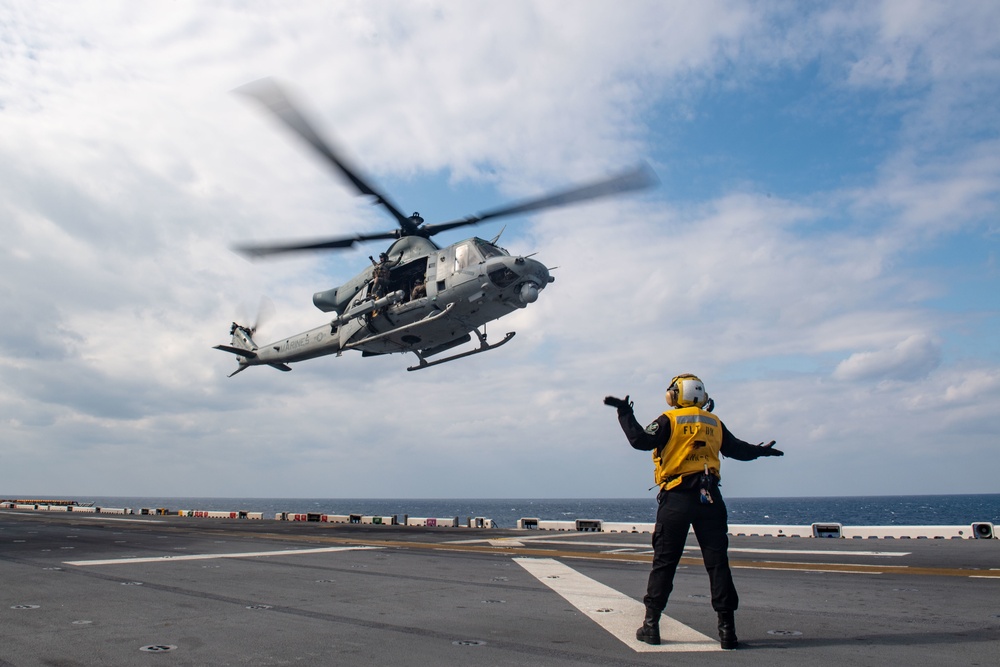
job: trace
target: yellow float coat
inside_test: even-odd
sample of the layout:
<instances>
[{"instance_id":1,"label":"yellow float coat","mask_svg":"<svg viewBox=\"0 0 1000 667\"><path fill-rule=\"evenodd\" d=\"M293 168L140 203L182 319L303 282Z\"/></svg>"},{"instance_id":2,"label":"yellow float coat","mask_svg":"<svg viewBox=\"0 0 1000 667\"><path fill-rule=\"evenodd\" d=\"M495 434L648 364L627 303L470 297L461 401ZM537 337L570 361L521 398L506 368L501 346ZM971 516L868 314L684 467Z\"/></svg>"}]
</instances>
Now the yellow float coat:
<instances>
[{"instance_id":1,"label":"yellow float coat","mask_svg":"<svg viewBox=\"0 0 1000 667\"><path fill-rule=\"evenodd\" d=\"M685 475L697 472L704 472L706 468L717 477L719 477L720 462L719 455L723 437L722 425L719 419L711 413L696 407L669 410L663 414L670 420L670 437L663 449L653 450L652 456L655 468L655 482L666 491L677 486Z\"/></svg>"}]
</instances>

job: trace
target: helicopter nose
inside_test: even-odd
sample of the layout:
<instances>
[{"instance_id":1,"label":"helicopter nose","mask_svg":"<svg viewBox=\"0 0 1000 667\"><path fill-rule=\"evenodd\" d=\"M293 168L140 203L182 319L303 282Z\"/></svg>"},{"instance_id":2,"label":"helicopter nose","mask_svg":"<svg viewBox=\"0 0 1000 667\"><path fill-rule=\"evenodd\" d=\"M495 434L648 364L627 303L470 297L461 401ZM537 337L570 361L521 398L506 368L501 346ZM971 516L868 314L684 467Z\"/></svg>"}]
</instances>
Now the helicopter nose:
<instances>
[{"instance_id":1,"label":"helicopter nose","mask_svg":"<svg viewBox=\"0 0 1000 667\"><path fill-rule=\"evenodd\" d=\"M549 274L548 269L545 265L538 261L529 257L518 257L514 262L522 267L519 272L526 278L534 278L539 284L543 284L549 282Z\"/></svg>"}]
</instances>

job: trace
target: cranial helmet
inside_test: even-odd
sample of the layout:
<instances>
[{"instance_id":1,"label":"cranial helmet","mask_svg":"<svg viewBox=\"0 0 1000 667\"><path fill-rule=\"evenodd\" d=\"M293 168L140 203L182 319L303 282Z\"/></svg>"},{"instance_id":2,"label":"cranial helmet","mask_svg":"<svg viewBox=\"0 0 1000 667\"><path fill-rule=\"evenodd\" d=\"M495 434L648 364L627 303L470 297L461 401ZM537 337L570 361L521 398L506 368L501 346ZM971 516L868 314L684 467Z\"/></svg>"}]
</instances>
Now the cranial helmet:
<instances>
[{"instance_id":1,"label":"cranial helmet","mask_svg":"<svg viewBox=\"0 0 1000 667\"><path fill-rule=\"evenodd\" d=\"M692 374L682 374L673 378L666 392L666 402L673 407L703 407L709 402L709 397L705 389L704 384L698 377Z\"/></svg>"}]
</instances>

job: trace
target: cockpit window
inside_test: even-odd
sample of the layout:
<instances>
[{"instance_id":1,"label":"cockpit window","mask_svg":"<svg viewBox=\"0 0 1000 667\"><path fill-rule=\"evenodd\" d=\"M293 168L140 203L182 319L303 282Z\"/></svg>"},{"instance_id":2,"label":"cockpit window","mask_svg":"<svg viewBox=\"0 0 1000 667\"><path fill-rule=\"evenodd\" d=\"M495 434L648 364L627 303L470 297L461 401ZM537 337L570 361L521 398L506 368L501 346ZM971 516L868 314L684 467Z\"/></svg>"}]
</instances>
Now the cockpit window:
<instances>
[{"instance_id":1,"label":"cockpit window","mask_svg":"<svg viewBox=\"0 0 1000 667\"><path fill-rule=\"evenodd\" d=\"M480 238L475 238L474 240L476 247L485 259L495 257L510 256L507 252L501 248L486 241Z\"/></svg>"},{"instance_id":2,"label":"cockpit window","mask_svg":"<svg viewBox=\"0 0 1000 667\"><path fill-rule=\"evenodd\" d=\"M463 269L471 263L471 259L470 244L464 243L455 247L455 262L454 271L457 272Z\"/></svg>"}]
</instances>

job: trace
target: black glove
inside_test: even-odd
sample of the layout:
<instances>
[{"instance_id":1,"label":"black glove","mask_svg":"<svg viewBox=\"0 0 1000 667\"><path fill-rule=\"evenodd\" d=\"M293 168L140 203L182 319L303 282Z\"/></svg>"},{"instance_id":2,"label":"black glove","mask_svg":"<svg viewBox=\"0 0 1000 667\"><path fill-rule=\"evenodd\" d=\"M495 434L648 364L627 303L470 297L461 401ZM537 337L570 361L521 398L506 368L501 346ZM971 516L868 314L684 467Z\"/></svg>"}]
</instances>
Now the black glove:
<instances>
[{"instance_id":1,"label":"black glove","mask_svg":"<svg viewBox=\"0 0 1000 667\"><path fill-rule=\"evenodd\" d=\"M629 400L629 396L627 394L624 399L617 398L612 396L606 396L603 401L605 405L613 406L619 410L632 410L632 404Z\"/></svg>"},{"instance_id":2,"label":"black glove","mask_svg":"<svg viewBox=\"0 0 1000 667\"><path fill-rule=\"evenodd\" d=\"M784 452L773 447L776 443L773 440L765 445L763 443L759 443L758 446L761 450L758 456L783 456Z\"/></svg>"}]
</instances>

